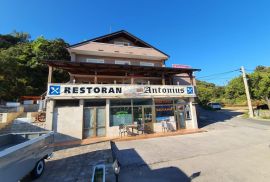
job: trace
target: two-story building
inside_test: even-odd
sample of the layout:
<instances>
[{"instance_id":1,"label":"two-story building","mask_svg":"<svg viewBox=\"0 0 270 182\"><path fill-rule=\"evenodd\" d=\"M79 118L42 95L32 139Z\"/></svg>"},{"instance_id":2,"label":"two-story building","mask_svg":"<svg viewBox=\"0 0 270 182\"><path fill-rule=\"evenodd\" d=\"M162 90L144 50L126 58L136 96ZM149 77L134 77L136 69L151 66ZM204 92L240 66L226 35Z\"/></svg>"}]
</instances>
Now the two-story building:
<instances>
[{"instance_id":1,"label":"two-story building","mask_svg":"<svg viewBox=\"0 0 270 182\"><path fill-rule=\"evenodd\" d=\"M165 62L170 56L131 34L123 30L72 45L68 49L71 57L71 61L54 61L56 60L45 61L49 68L46 114L46 125L48 129L56 131L64 135L79 139L93 137L106 136L110 137L119 136L119 125L123 124L127 126L132 125L143 125L146 133L162 132L163 123L166 122L166 126L169 130L194 129L198 128L194 98L196 97L195 88L195 80L193 72L200 69L186 68L179 68L165 67ZM70 78L69 83L51 83L53 68L62 69L68 71Z\"/></svg>"}]
</instances>

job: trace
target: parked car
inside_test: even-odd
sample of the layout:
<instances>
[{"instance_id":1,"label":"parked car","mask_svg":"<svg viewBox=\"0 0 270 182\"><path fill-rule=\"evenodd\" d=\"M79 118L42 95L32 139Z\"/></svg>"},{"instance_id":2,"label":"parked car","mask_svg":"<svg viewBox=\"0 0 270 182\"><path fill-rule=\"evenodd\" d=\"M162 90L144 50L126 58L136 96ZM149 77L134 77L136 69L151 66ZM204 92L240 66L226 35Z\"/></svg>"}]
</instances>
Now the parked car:
<instances>
[{"instance_id":1,"label":"parked car","mask_svg":"<svg viewBox=\"0 0 270 182\"><path fill-rule=\"evenodd\" d=\"M221 104L216 102L212 102L208 103L208 106L213 109L217 110L221 110Z\"/></svg>"},{"instance_id":2,"label":"parked car","mask_svg":"<svg viewBox=\"0 0 270 182\"><path fill-rule=\"evenodd\" d=\"M0 136L0 181L10 182L19 181L29 173L31 172L32 178L37 178L41 176L45 168L45 163L44 159L47 159L51 157L54 149L53 147L54 139L54 132L30 132L28 133L13 133L1 135Z\"/></svg>"}]
</instances>

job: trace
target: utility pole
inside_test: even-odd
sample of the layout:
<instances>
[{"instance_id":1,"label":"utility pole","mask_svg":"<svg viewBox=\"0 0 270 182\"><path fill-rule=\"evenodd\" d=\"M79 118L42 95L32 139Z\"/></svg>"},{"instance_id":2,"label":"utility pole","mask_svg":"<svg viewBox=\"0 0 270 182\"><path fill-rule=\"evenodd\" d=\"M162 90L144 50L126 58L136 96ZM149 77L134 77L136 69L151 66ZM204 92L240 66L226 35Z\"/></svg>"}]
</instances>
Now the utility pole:
<instances>
[{"instance_id":1,"label":"utility pole","mask_svg":"<svg viewBox=\"0 0 270 182\"><path fill-rule=\"evenodd\" d=\"M254 116L251 100L250 95L249 88L247 80L245 71L244 66L241 66L241 70L243 78L245 89L246 94L247 98L247 100L249 111L249 116L250 118L254 117Z\"/></svg>"}]
</instances>

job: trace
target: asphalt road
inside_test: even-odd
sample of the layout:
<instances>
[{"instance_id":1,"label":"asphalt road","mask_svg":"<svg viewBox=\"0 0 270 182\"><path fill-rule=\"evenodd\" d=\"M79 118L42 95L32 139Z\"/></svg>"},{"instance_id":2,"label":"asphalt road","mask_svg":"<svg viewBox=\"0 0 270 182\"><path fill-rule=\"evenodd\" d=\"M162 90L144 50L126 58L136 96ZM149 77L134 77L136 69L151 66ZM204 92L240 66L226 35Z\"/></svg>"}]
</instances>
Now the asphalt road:
<instances>
[{"instance_id":1,"label":"asphalt road","mask_svg":"<svg viewBox=\"0 0 270 182\"><path fill-rule=\"evenodd\" d=\"M121 164L121 169L119 181L145 181L149 182L153 181L157 182L166 181L225 181L269 181L270 177L270 121L261 121L239 118L242 113L227 110L215 111L207 111L200 109L199 112L200 117L199 126L208 131L208 132L186 135L157 138L116 143L116 155Z\"/></svg>"}]
</instances>

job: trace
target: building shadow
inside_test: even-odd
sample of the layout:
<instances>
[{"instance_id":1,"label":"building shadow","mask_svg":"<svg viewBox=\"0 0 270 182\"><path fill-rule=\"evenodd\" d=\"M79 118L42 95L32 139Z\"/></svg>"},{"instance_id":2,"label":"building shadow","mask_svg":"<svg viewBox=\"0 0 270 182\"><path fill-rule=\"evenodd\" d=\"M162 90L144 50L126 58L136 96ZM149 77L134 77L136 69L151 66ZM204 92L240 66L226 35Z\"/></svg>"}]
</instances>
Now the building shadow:
<instances>
[{"instance_id":1,"label":"building shadow","mask_svg":"<svg viewBox=\"0 0 270 182\"><path fill-rule=\"evenodd\" d=\"M195 173L191 176L190 177L185 174L182 170L177 167L172 166L161 168L155 169L151 169L151 168L133 148L121 150L118 149L114 142L111 142L111 147L113 159L118 161L120 166L119 182L123 182L127 181L132 182L177 182L189 182L193 179L199 176L200 176L200 171Z\"/></svg>"},{"instance_id":2,"label":"building shadow","mask_svg":"<svg viewBox=\"0 0 270 182\"><path fill-rule=\"evenodd\" d=\"M81 148L85 151L81 154L75 155L76 149L68 151L69 150L63 151L58 152L57 156L54 157L46 162L45 170L41 177L35 180L33 180L30 174L24 177L20 182L32 182L30 181L39 182L61 182L65 181L69 182L82 181L91 181L93 171L93 167L98 164L110 164L112 160L111 157L111 150L109 149L99 150L87 152L87 149ZM114 175L110 178L114 179ZM62 155L60 159L59 155ZM107 178L109 178L109 172ZM110 174L113 175L113 173Z\"/></svg>"},{"instance_id":3,"label":"building shadow","mask_svg":"<svg viewBox=\"0 0 270 182\"><path fill-rule=\"evenodd\" d=\"M112 163L111 151L109 145L104 149L95 148L95 146L92 147L91 145L83 145L75 144L77 145L59 146L54 147L54 156L50 160L46 160L46 165L44 173L40 178L34 181L45 181L43 182L52 181L90 181L92 173L93 167L94 166L99 163ZM39 136L41 134L49 132L49 131L39 125L36 125L32 123L24 122L16 122L0 134L2 138L6 135L15 134L19 135L16 139L16 143L7 143L14 145L21 143ZM67 139L74 141L79 140L79 139L66 135L60 133L56 133L55 137ZM33 181L30 175L31 174L27 174L20 182L26 182ZM35 133L37 134L32 136L34 137L26 138L23 137L25 133ZM0 147L6 145L6 141L2 140L0 142ZM92 149L88 153L88 146ZM99 146L103 146L102 144Z\"/></svg>"},{"instance_id":4,"label":"building shadow","mask_svg":"<svg viewBox=\"0 0 270 182\"><path fill-rule=\"evenodd\" d=\"M208 125L210 125L219 122L225 122L235 117L239 116L243 114L243 112L240 112L232 110L226 109L225 111L224 109L220 110L208 110L203 108L199 106L195 108L197 109L198 126L200 128L202 128Z\"/></svg>"}]
</instances>

